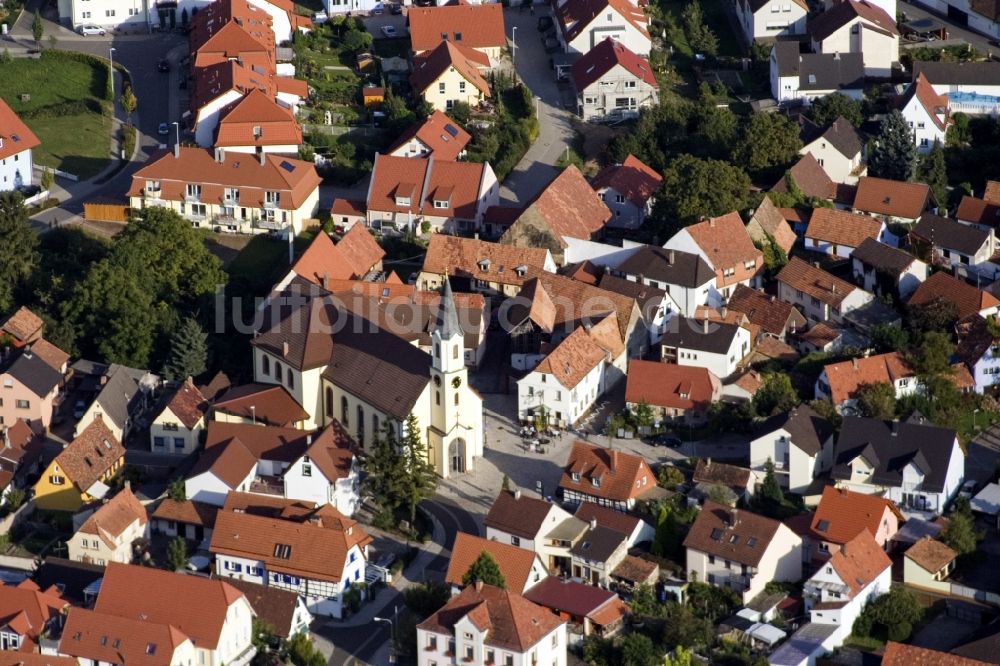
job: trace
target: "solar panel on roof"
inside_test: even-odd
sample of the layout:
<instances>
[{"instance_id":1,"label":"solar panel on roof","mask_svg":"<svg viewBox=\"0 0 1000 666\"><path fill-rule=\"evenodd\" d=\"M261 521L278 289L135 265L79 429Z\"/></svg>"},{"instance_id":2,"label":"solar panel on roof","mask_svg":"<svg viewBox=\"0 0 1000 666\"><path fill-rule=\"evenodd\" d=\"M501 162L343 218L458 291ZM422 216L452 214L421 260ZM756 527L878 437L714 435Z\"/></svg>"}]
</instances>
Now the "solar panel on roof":
<instances>
[{"instance_id":1,"label":"solar panel on roof","mask_svg":"<svg viewBox=\"0 0 1000 666\"><path fill-rule=\"evenodd\" d=\"M458 131L453 125L449 123L444 126L445 131L453 137L457 137Z\"/></svg>"},{"instance_id":2,"label":"solar panel on roof","mask_svg":"<svg viewBox=\"0 0 1000 666\"><path fill-rule=\"evenodd\" d=\"M293 172L295 167L291 163L286 160L284 160L280 163L280 167L288 172Z\"/></svg>"}]
</instances>

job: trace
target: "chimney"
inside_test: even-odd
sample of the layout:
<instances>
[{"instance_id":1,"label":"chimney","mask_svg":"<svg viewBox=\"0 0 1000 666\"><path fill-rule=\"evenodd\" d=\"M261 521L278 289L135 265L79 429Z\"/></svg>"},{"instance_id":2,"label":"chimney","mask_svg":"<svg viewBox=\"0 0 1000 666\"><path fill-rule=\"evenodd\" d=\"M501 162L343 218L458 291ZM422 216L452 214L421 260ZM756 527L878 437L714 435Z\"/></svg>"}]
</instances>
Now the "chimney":
<instances>
[{"instance_id":1,"label":"chimney","mask_svg":"<svg viewBox=\"0 0 1000 666\"><path fill-rule=\"evenodd\" d=\"M703 320L703 333L707 334L709 331L709 323L708 319L704 319L706 320Z\"/></svg>"},{"instance_id":2,"label":"chimney","mask_svg":"<svg viewBox=\"0 0 1000 666\"><path fill-rule=\"evenodd\" d=\"M180 155L180 146L179 142L174 144L173 152L175 159L179 159Z\"/></svg>"},{"instance_id":3,"label":"chimney","mask_svg":"<svg viewBox=\"0 0 1000 666\"><path fill-rule=\"evenodd\" d=\"M215 161L221 164L225 162L225 149L220 147L215 148Z\"/></svg>"},{"instance_id":4,"label":"chimney","mask_svg":"<svg viewBox=\"0 0 1000 666\"><path fill-rule=\"evenodd\" d=\"M710 218L709 221L710 227L714 228L716 225L716 220L713 216L713 218Z\"/></svg>"},{"instance_id":5,"label":"chimney","mask_svg":"<svg viewBox=\"0 0 1000 666\"><path fill-rule=\"evenodd\" d=\"M668 253L668 264L673 265L675 261L675 252L672 248Z\"/></svg>"},{"instance_id":6,"label":"chimney","mask_svg":"<svg viewBox=\"0 0 1000 666\"><path fill-rule=\"evenodd\" d=\"M723 320L725 320L728 314L728 309L726 306L722 306L720 310L720 315Z\"/></svg>"},{"instance_id":7,"label":"chimney","mask_svg":"<svg viewBox=\"0 0 1000 666\"><path fill-rule=\"evenodd\" d=\"M266 154L262 151L259 155L259 162L261 166L265 166L266 162Z\"/></svg>"},{"instance_id":8,"label":"chimney","mask_svg":"<svg viewBox=\"0 0 1000 666\"><path fill-rule=\"evenodd\" d=\"M596 529L597 525L597 519L595 518L591 518L589 522L589 529L592 530Z\"/></svg>"},{"instance_id":9,"label":"chimney","mask_svg":"<svg viewBox=\"0 0 1000 666\"><path fill-rule=\"evenodd\" d=\"M477 592L481 592L483 588L484 583L481 579L477 579L475 583L475 588Z\"/></svg>"},{"instance_id":10,"label":"chimney","mask_svg":"<svg viewBox=\"0 0 1000 666\"><path fill-rule=\"evenodd\" d=\"M321 278L321 285L324 290L328 290L329 278L329 272L324 272Z\"/></svg>"},{"instance_id":11,"label":"chimney","mask_svg":"<svg viewBox=\"0 0 1000 666\"><path fill-rule=\"evenodd\" d=\"M733 508L731 512L731 518L732 524L733 528L739 524L739 511L737 508Z\"/></svg>"},{"instance_id":12,"label":"chimney","mask_svg":"<svg viewBox=\"0 0 1000 666\"><path fill-rule=\"evenodd\" d=\"M770 295L769 300L772 304L773 303L776 301L776 296L774 295Z\"/></svg>"},{"instance_id":13,"label":"chimney","mask_svg":"<svg viewBox=\"0 0 1000 666\"><path fill-rule=\"evenodd\" d=\"M617 462L618 450L610 450L610 463L609 468L613 473L617 468Z\"/></svg>"},{"instance_id":14,"label":"chimney","mask_svg":"<svg viewBox=\"0 0 1000 666\"><path fill-rule=\"evenodd\" d=\"M131 491L131 484L130 480L126 479L124 482L124 486L123 486L125 490Z\"/></svg>"},{"instance_id":15,"label":"chimney","mask_svg":"<svg viewBox=\"0 0 1000 666\"><path fill-rule=\"evenodd\" d=\"M835 283L831 283L831 292L835 294L838 293L838 288L836 284Z\"/></svg>"},{"instance_id":16,"label":"chimney","mask_svg":"<svg viewBox=\"0 0 1000 666\"><path fill-rule=\"evenodd\" d=\"M858 359L856 358L855 357L852 361L853 368L855 371L858 370Z\"/></svg>"},{"instance_id":17,"label":"chimney","mask_svg":"<svg viewBox=\"0 0 1000 666\"><path fill-rule=\"evenodd\" d=\"M894 420L892 421L891 430L891 436L895 437L898 435L899 429L899 424L898 420Z\"/></svg>"},{"instance_id":18,"label":"chimney","mask_svg":"<svg viewBox=\"0 0 1000 666\"><path fill-rule=\"evenodd\" d=\"M307 446L308 446L312 444L312 434L308 434L306 438Z\"/></svg>"},{"instance_id":19,"label":"chimney","mask_svg":"<svg viewBox=\"0 0 1000 666\"><path fill-rule=\"evenodd\" d=\"M513 496L515 500L520 500L521 496L521 489L517 489L513 492Z\"/></svg>"},{"instance_id":20,"label":"chimney","mask_svg":"<svg viewBox=\"0 0 1000 666\"><path fill-rule=\"evenodd\" d=\"M282 355L283 357L287 357L289 353L289 344L286 340L282 344Z\"/></svg>"}]
</instances>

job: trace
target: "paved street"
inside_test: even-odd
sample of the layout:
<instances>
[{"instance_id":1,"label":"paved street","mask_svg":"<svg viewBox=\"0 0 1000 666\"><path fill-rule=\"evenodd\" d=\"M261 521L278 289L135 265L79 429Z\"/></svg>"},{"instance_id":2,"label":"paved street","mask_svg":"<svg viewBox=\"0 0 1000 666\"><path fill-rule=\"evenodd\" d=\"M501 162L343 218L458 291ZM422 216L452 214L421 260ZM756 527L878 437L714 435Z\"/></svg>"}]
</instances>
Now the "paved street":
<instances>
[{"instance_id":1,"label":"paved street","mask_svg":"<svg viewBox=\"0 0 1000 666\"><path fill-rule=\"evenodd\" d=\"M970 44L976 49L984 53L992 52L997 53L1000 49L989 44L987 37L959 26L947 18L933 13L921 6L900 0L897 7L898 11L906 14L908 20L932 17L947 25L949 39L955 40L960 39ZM901 39L901 47L905 44Z\"/></svg>"}]
</instances>

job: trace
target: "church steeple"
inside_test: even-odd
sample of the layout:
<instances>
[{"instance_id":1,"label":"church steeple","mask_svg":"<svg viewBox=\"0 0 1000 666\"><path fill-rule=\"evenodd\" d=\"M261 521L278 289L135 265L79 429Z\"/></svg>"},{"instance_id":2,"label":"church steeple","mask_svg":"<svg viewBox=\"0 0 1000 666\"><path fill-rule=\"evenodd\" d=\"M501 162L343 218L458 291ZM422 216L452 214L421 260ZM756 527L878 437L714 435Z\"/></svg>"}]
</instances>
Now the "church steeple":
<instances>
[{"instance_id":1,"label":"church steeple","mask_svg":"<svg viewBox=\"0 0 1000 666\"><path fill-rule=\"evenodd\" d=\"M464 334L460 324L449 279L445 276L444 287L439 306L436 323L435 330L441 340L449 340L456 336L463 336Z\"/></svg>"}]
</instances>

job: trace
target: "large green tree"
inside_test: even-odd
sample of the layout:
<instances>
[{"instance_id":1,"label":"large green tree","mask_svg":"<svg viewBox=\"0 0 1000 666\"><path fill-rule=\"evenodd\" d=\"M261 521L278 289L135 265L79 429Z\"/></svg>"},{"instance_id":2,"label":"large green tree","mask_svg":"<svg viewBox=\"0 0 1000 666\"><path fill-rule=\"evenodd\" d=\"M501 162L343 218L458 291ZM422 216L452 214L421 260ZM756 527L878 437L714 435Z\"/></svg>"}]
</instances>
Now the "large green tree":
<instances>
[{"instance_id":1,"label":"large green tree","mask_svg":"<svg viewBox=\"0 0 1000 666\"><path fill-rule=\"evenodd\" d=\"M403 438L401 444L401 449L405 462L406 474L402 477L403 483L403 497L409 512L411 524L415 521L417 505L424 499L434 493L437 483L437 477L433 464L429 459L427 448L420 434L419 424L415 415L411 413L405 421Z\"/></svg>"},{"instance_id":2,"label":"large green tree","mask_svg":"<svg viewBox=\"0 0 1000 666\"><path fill-rule=\"evenodd\" d=\"M761 385L755 393L752 399L754 410L758 415L766 417L778 413L790 410L800 402L798 395L792 386L789 374L773 372L765 374Z\"/></svg>"},{"instance_id":3,"label":"large green tree","mask_svg":"<svg viewBox=\"0 0 1000 666\"><path fill-rule=\"evenodd\" d=\"M186 568L188 561L187 543L183 537L177 536L167 543L166 562L170 570L175 571L179 571Z\"/></svg>"},{"instance_id":4,"label":"large green tree","mask_svg":"<svg viewBox=\"0 0 1000 666\"><path fill-rule=\"evenodd\" d=\"M697 53L712 56L716 55L718 51L718 40L716 36L705 22L700 2L693 0L687 6L682 13L682 19L687 40L692 49Z\"/></svg>"},{"instance_id":5,"label":"large green tree","mask_svg":"<svg viewBox=\"0 0 1000 666\"><path fill-rule=\"evenodd\" d=\"M463 585L470 585L479 581L502 589L506 589L506 582L497 562L488 551L482 551L463 576L462 581Z\"/></svg>"},{"instance_id":6,"label":"large green tree","mask_svg":"<svg viewBox=\"0 0 1000 666\"><path fill-rule=\"evenodd\" d=\"M876 382L860 385L857 391L857 406L862 416L890 421L895 415L896 405L896 397L894 388L887 382Z\"/></svg>"},{"instance_id":7,"label":"large green tree","mask_svg":"<svg viewBox=\"0 0 1000 666\"><path fill-rule=\"evenodd\" d=\"M958 308L954 301L938 297L925 303L908 305L907 310L907 324L916 336L927 332L952 330L958 318Z\"/></svg>"},{"instance_id":8,"label":"large green tree","mask_svg":"<svg viewBox=\"0 0 1000 666\"><path fill-rule=\"evenodd\" d=\"M765 473L765 477L762 483L758 494L760 499L765 502L769 502L778 505L782 504L785 500L784 493L775 475L775 467L773 462L769 457L764 465Z\"/></svg>"},{"instance_id":9,"label":"large green tree","mask_svg":"<svg viewBox=\"0 0 1000 666\"><path fill-rule=\"evenodd\" d=\"M751 180L743 170L724 161L711 159L702 159L686 153L673 160L663 173L663 183L656 202L662 202L662 209L657 213L668 216L670 220L682 224L697 222L703 216L714 217L745 207Z\"/></svg>"},{"instance_id":10,"label":"large green tree","mask_svg":"<svg viewBox=\"0 0 1000 666\"><path fill-rule=\"evenodd\" d=\"M163 368L163 373L167 379L175 381L182 381L189 377L196 377L205 372L207 364L207 336L197 321L190 317L184 319L171 338L170 354Z\"/></svg>"},{"instance_id":11,"label":"large green tree","mask_svg":"<svg viewBox=\"0 0 1000 666\"><path fill-rule=\"evenodd\" d=\"M663 662L662 652L658 651L650 638L640 632L631 632L621 641L622 666L661 666Z\"/></svg>"},{"instance_id":12,"label":"large green tree","mask_svg":"<svg viewBox=\"0 0 1000 666\"><path fill-rule=\"evenodd\" d=\"M978 537L974 527L974 519L968 501L960 497L955 503L952 511L948 517L948 523L942 531L941 538L943 542L961 555L973 552L977 549Z\"/></svg>"},{"instance_id":13,"label":"large green tree","mask_svg":"<svg viewBox=\"0 0 1000 666\"><path fill-rule=\"evenodd\" d=\"M841 93L836 92L817 99L811 105L809 109L809 116L817 125L824 127L834 122L841 116L854 127L859 127L864 121L864 117L861 103Z\"/></svg>"},{"instance_id":14,"label":"large green tree","mask_svg":"<svg viewBox=\"0 0 1000 666\"><path fill-rule=\"evenodd\" d=\"M0 194L0 313L7 311L12 306L15 289L30 276L38 261L38 238L28 225L28 217L22 195L15 191L5 191Z\"/></svg>"},{"instance_id":15,"label":"large green tree","mask_svg":"<svg viewBox=\"0 0 1000 666\"><path fill-rule=\"evenodd\" d=\"M917 154L911 129L900 111L894 109L883 119L868 158L869 175L901 181L908 181L913 179L916 170Z\"/></svg>"},{"instance_id":16,"label":"large green tree","mask_svg":"<svg viewBox=\"0 0 1000 666\"><path fill-rule=\"evenodd\" d=\"M917 172L917 179L929 186L938 206L943 207L947 205L948 199L948 180L944 150L939 141L935 141L930 151L920 157Z\"/></svg>"},{"instance_id":17,"label":"large green tree","mask_svg":"<svg viewBox=\"0 0 1000 666\"><path fill-rule=\"evenodd\" d=\"M395 429L388 419L383 425L381 433L372 443L370 452L363 458L362 465L366 473L362 487L363 493L372 500L380 510L376 520L378 524L388 527L395 523L395 515L404 503L407 471L405 458L399 450Z\"/></svg>"},{"instance_id":18,"label":"large green tree","mask_svg":"<svg viewBox=\"0 0 1000 666\"><path fill-rule=\"evenodd\" d=\"M733 149L733 161L752 173L759 173L780 166L786 166L795 160L802 145L797 125L784 115L768 113L754 113L743 123Z\"/></svg>"}]
</instances>

